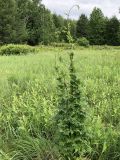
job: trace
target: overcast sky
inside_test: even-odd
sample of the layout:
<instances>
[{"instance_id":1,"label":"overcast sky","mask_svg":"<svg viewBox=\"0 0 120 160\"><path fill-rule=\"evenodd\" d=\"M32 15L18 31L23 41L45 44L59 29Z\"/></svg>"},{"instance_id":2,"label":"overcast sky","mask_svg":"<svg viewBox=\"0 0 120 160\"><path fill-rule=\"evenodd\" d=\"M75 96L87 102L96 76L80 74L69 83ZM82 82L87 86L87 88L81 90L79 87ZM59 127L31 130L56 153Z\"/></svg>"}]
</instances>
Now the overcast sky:
<instances>
[{"instance_id":1,"label":"overcast sky","mask_svg":"<svg viewBox=\"0 0 120 160\"><path fill-rule=\"evenodd\" d=\"M105 16L112 17L114 15L115 15L120 19L119 9L120 5L120 0L42 0L42 3L54 13L54 12L63 16L65 16L65 14L72 6L77 4L78 6L79 4L80 8L79 12L77 8L72 9L71 16L69 16L73 19L78 19L78 18L81 13L85 13L88 17L95 6L101 8L101 9L103 12Z\"/></svg>"}]
</instances>

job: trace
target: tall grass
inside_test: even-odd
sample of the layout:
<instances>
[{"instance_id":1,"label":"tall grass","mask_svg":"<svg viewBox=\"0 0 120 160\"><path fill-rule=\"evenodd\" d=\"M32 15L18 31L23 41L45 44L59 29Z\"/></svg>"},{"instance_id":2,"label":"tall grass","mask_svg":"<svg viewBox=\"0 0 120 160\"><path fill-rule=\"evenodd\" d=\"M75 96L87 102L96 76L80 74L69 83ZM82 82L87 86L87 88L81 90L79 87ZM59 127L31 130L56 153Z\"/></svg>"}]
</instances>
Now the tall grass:
<instances>
[{"instance_id":1,"label":"tall grass","mask_svg":"<svg viewBox=\"0 0 120 160\"><path fill-rule=\"evenodd\" d=\"M57 109L57 97L56 84L57 86L55 71L56 57L58 54L62 56L64 61L64 70L67 71L68 61L68 55L66 54L69 50L63 50L61 51L57 49L42 47L37 54L22 56L12 56L8 57L4 56L0 56L0 159L4 160L58 160L61 156L57 144L55 144L55 127L54 119ZM89 107L85 111L86 113L85 128L89 138L86 143L87 149L84 155L85 159L98 160L119 160L120 158L120 86L120 57L119 50L114 48L110 49L102 49L102 50L89 48L80 50L78 47L75 51L75 65L77 76L79 77L81 84L81 89L83 96Z\"/></svg>"}]
</instances>

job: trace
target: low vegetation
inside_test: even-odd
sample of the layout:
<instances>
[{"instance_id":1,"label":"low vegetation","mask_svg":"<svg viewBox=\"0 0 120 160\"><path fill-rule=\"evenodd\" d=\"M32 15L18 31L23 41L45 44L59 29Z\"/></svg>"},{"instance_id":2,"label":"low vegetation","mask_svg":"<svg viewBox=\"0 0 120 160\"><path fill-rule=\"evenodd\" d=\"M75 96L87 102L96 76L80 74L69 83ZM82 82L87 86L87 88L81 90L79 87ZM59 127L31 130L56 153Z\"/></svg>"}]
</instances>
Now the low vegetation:
<instances>
[{"instance_id":1,"label":"low vegetation","mask_svg":"<svg viewBox=\"0 0 120 160\"><path fill-rule=\"evenodd\" d=\"M88 47L89 45L89 41L84 37L77 39L77 44L80 46Z\"/></svg>"},{"instance_id":2,"label":"low vegetation","mask_svg":"<svg viewBox=\"0 0 120 160\"><path fill-rule=\"evenodd\" d=\"M83 159L96 160L120 160L120 103L120 60L119 62L120 56L118 48L104 46L105 47L89 47L80 49L78 46L74 51L74 61L71 53L71 59L69 59L69 54L72 50L60 48L46 47L37 47L37 54L32 54L17 56L16 55L10 56L0 56L0 160L42 160L46 159L51 160L65 159L85 160Z\"/></svg>"},{"instance_id":3,"label":"low vegetation","mask_svg":"<svg viewBox=\"0 0 120 160\"><path fill-rule=\"evenodd\" d=\"M5 45L0 48L0 55L20 55L24 54L25 55L29 53L34 53L35 52L35 48L27 45L20 45L8 44L10 45Z\"/></svg>"}]
</instances>

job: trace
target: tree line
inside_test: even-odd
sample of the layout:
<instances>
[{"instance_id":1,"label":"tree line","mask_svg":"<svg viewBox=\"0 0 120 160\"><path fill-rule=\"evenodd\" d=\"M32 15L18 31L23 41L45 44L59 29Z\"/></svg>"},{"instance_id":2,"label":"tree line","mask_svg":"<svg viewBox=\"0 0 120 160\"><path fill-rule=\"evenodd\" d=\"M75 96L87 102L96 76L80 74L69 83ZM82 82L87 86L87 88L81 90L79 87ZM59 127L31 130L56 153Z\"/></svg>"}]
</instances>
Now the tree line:
<instances>
[{"instance_id":1,"label":"tree line","mask_svg":"<svg viewBox=\"0 0 120 160\"><path fill-rule=\"evenodd\" d=\"M84 37L89 41L91 45L105 45L103 44L112 45L120 45L120 23L118 19L114 16L110 18L105 17L100 8L94 8L89 18L84 14L80 15L79 19L78 21L74 20L66 19L61 16L56 14L52 14L42 3L41 0L0 0L0 44L10 44L8 43L22 44L26 43L30 45L36 45L40 43L44 44L48 44L52 42L68 42L67 36L68 22L70 25L70 32L74 40L75 41L80 38Z\"/></svg>"}]
</instances>

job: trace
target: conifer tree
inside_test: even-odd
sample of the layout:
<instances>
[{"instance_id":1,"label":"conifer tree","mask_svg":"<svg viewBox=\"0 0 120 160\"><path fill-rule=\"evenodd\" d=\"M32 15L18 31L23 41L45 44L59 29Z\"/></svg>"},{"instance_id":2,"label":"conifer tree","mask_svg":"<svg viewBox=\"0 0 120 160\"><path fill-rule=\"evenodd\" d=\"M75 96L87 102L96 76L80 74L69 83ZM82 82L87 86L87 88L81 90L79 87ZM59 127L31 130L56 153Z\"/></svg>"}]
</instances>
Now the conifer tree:
<instances>
[{"instance_id":1,"label":"conifer tree","mask_svg":"<svg viewBox=\"0 0 120 160\"><path fill-rule=\"evenodd\" d=\"M101 45L105 43L105 19L103 14L101 10L100 9L95 7L90 16L90 20L89 24L90 28L89 39L91 44L97 45Z\"/></svg>"},{"instance_id":2,"label":"conifer tree","mask_svg":"<svg viewBox=\"0 0 120 160\"><path fill-rule=\"evenodd\" d=\"M88 38L89 28L89 21L86 15L84 14L82 14L77 22L76 31L76 37L78 38L83 37Z\"/></svg>"},{"instance_id":3,"label":"conifer tree","mask_svg":"<svg viewBox=\"0 0 120 160\"><path fill-rule=\"evenodd\" d=\"M115 17L113 17L107 21L106 26L106 32L105 37L106 35L106 44L110 45L114 45L115 46L120 45L120 24L119 20Z\"/></svg>"}]
</instances>

